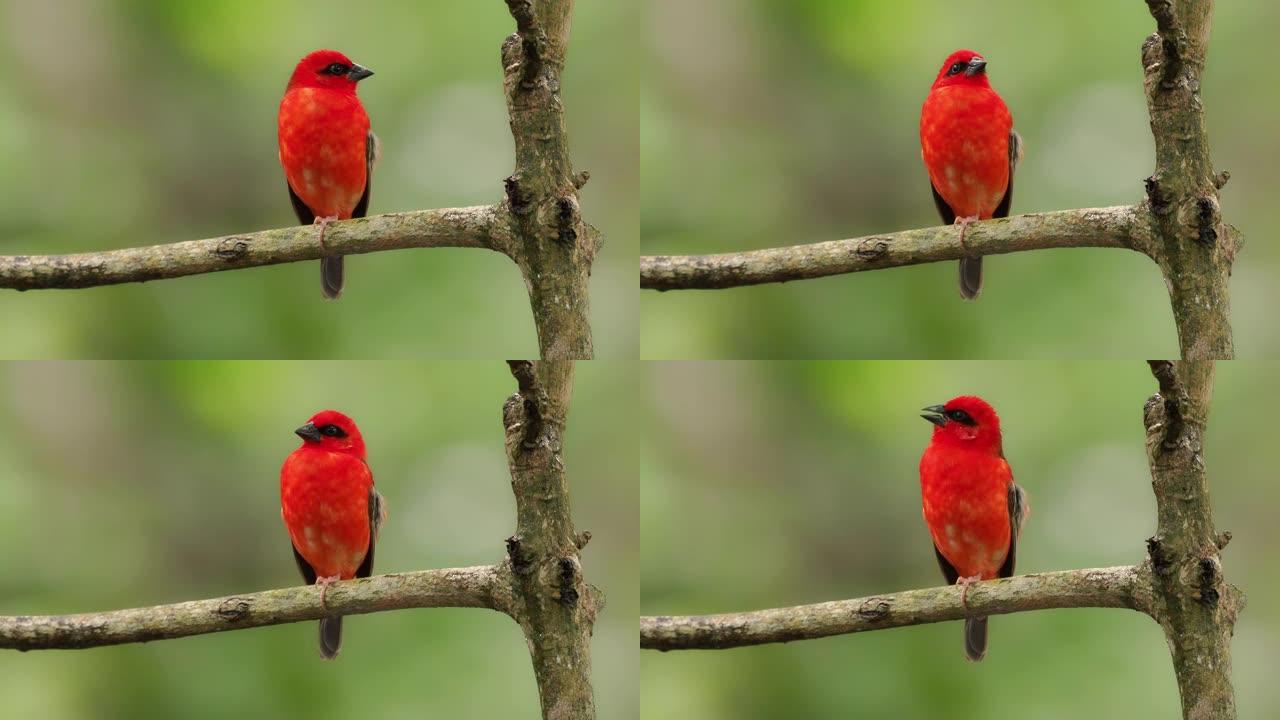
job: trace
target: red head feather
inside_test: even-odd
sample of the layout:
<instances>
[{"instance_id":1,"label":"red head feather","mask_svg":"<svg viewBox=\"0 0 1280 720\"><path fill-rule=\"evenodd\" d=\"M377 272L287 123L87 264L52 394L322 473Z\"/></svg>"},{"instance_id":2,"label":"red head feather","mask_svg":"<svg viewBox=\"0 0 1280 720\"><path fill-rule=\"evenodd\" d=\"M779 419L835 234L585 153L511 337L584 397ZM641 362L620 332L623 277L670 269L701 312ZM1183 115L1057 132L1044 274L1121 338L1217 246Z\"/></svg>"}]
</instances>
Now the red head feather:
<instances>
[{"instance_id":1,"label":"red head feather","mask_svg":"<svg viewBox=\"0 0 1280 720\"><path fill-rule=\"evenodd\" d=\"M373 72L353 62L341 52L321 49L310 53L298 63L288 85L288 89L303 88L325 88L355 94L358 81L373 75Z\"/></svg>"},{"instance_id":2,"label":"red head feather","mask_svg":"<svg viewBox=\"0 0 1280 720\"><path fill-rule=\"evenodd\" d=\"M308 446L325 450L352 455L362 460L366 460L366 449L361 433L352 419L344 414L334 410L323 410L312 416L308 422L294 432L303 439L304 447Z\"/></svg>"},{"instance_id":3,"label":"red head feather","mask_svg":"<svg viewBox=\"0 0 1280 720\"><path fill-rule=\"evenodd\" d=\"M955 86L991 87L986 72L986 61L981 54L971 50L959 49L950 54L940 69L932 88Z\"/></svg>"},{"instance_id":4,"label":"red head feather","mask_svg":"<svg viewBox=\"0 0 1280 720\"><path fill-rule=\"evenodd\" d=\"M933 431L932 442L936 444L959 445L1002 453L1002 439L999 418L992 406L977 396L959 396L949 401L944 405L925 408L930 414L921 416L936 426Z\"/></svg>"}]
</instances>

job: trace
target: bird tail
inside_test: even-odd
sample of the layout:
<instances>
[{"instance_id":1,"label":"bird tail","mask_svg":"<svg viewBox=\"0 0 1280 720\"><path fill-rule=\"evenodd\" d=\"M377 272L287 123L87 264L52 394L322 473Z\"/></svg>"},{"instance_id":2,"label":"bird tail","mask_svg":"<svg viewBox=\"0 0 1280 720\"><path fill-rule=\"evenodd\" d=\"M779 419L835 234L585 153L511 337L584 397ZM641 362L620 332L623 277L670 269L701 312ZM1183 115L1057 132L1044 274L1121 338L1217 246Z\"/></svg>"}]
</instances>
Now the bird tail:
<instances>
[{"instance_id":1,"label":"bird tail","mask_svg":"<svg viewBox=\"0 0 1280 720\"><path fill-rule=\"evenodd\" d=\"M970 258L960 258L959 263L959 283L960 293L963 299L970 300L975 299L981 291L982 281L982 256Z\"/></svg>"},{"instance_id":2,"label":"bird tail","mask_svg":"<svg viewBox=\"0 0 1280 720\"><path fill-rule=\"evenodd\" d=\"M965 618L965 650L967 658L971 661L978 662L984 659L987 648L987 641L988 617Z\"/></svg>"},{"instance_id":3,"label":"bird tail","mask_svg":"<svg viewBox=\"0 0 1280 720\"><path fill-rule=\"evenodd\" d=\"M326 299L336 299L340 297L344 286L344 256L321 258L321 271L322 293Z\"/></svg>"},{"instance_id":4,"label":"bird tail","mask_svg":"<svg viewBox=\"0 0 1280 720\"><path fill-rule=\"evenodd\" d=\"M319 644L321 657L327 660L334 659L340 650L343 618L342 616L322 618L319 623Z\"/></svg>"}]
</instances>

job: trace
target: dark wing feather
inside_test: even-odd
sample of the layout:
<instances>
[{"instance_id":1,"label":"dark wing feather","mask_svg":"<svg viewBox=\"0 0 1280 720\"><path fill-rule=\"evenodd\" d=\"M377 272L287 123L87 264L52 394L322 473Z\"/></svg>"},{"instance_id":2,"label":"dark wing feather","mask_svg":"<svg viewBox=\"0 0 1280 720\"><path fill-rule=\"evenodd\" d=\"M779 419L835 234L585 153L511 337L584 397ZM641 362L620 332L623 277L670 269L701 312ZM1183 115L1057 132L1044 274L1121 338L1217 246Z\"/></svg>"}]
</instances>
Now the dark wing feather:
<instances>
[{"instance_id":1,"label":"dark wing feather","mask_svg":"<svg viewBox=\"0 0 1280 720\"><path fill-rule=\"evenodd\" d=\"M1010 482L1008 493L1008 509L1010 520L1010 545L1006 558L999 571L998 578L1010 577L1014 575L1016 560L1016 549L1022 523L1027 511L1027 505L1025 491L1015 483Z\"/></svg>"},{"instance_id":2,"label":"dark wing feather","mask_svg":"<svg viewBox=\"0 0 1280 720\"><path fill-rule=\"evenodd\" d=\"M946 581L948 585L954 585L959 577L958 572L954 567L942 554L935 544L934 547L937 561Z\"/></svg>"},{"instance_id":3,"label":"dark wing feather","mask_svg":"<svg viewBox=\"0 0 1280 720\"><path fill-rule=\"evenodd\" d=\"M1009 136L1009 177L1006 192L994 212L992 217L999 218L1007 217L1010 211L1014 185L1014 175L1017 165L1021 159L1023 146L1021 137L1016 131L1011 130Z\"/></svg>"},{"instance_id":4,"label":"dark wing feather","mask_svg":"<svg viewBox=\"0 0 1280 720\"><path fill-rule=\"evenodd\" d=\"M286 180L286 185L296 215L301 225L310 225L314 223L315 215L311 210L293 190Z\"/></svg>"},{"instance_id":5,"label":"dark wing feather","mask_svg":"<svg viewBox=\"0 0 1280 720\"><path fill-rule=\"evenodd\" d=\"M370 537L369 546L365 558L356 572L357 578L371 577L375 552L375 547L382 520L385 515L385 502L381 495L371 486L369 491L368 502L368 514L370 525Z\"/></svg>"},{"instance_id":6,"label":"dark wing feather","mask_svg":"<svg viewBox=\"0 0 1280 720\"><path fill-rule=\"evenodd\" d=\"M952 225L955 221L955 213L945 201L931 182L931 188L934 201L944 225Z\"/></svg>"},{"instance_id":7,"label":"dark wing feather","mask_svg":"<svg viewBox=\"0 0 1280 720\"><path fill-rule=\"evenodd\" d=\"M365 217L367 212L371 194L372 174L379 152L379 140L371 130L366 137L366 187L352 214L353 218Z\"/></svg>"},{"instance_id":8,"label":"dark wing feather","mask_svg":"<svg viewBox=\"0 0 1280 720\"><path fill-rule=\"evenodd\" d=\"M300 572L304 579L306 585L312 585L316 583L317 576L314 570L300 553L295 546L291 544L296 562Z\"/></svg>"}]
</instances>

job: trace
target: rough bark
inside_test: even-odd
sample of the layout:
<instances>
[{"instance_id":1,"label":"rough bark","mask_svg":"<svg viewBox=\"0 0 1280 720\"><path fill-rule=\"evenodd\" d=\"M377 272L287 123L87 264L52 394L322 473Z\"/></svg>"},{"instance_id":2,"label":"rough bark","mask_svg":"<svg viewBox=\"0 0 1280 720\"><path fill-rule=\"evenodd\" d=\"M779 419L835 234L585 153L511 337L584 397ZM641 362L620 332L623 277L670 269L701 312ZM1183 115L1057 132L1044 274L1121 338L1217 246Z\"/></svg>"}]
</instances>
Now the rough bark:
<instances>
[{"instance_id":1,"label":"rough bark","mask_svg":"<svg viewBox=\"0 0 1280 720\"><path fill-rule=\"evenodd\" d=\"M588 173L573 173L560 94L561 73L569 40L573 0L505 0L517 26L517 32L507 38L502 47L506 99L515 148L515 171L506 179L506 201L511 235L516 239L510 254L524 274L539 338L542 357L549 359L589 359L593 352L589 320L589 283L591 268L602 241L598 232L582 220L577 192L588 179Z\"/></svg>"},{"instance_id":2,"label":"rough bark","mask_svg":"<svg viewBox=\"0 0 1280 720\"><path fill-rule=\"evenodd\" d=\"M596 716L591 682L590 642L596 616L604 601L598 590L584 581L579 552L591 535L574 531L562 453L563 433L571 396L574 367L571 362L541 361L513 361L509 364L520 389L504 406L506 449L517 505L517 532L507 540L509 564L513 571L515 617L524 630L529 645L540 694L543 716L547 720L589 720Z\"/></svg>"},{"instance_id":3,"label":"rough bark","mask_svg":"<svg viewBox=\"0 0 1280 720\"><path fill-rule=\"evenodd\" d=\"M1236 717L1231 671L1231 641L1236 617L1244 605L1244 596L1224 579L1220 555L1231 535L1215 532L1202 452L1202 445L1212 394L1214 367L1212 362L1175 363L1155 360L1150 364L1161 389L1145 405L1146 444L1157 507L1157 532L1148 542L1149 563L1154 573L1152 615L1166 632L1186 720L1231 719Z\"/></svg>"},{"instance_id":4,"label":"rough bark","mask_svg":"<svg viewBox=\"0 0 1280 720\"><path fill-rule=\"evenodd\" d=\"M826 637L836 635L963 619L972 615L990 615L1055 608L1108 607L1146 610L1150 602L1149 574L1140 567L1127 566L1024 575L974 584L968 594L966 611L958 586L946 586L801 606L718 615L679 617L641 617L641 648L662 650L717 649Z\"/></svg>"},{"instance_id":5,"label":"rough bark","mask_svg":"<svg viewBox=\"0 0 1280 720\"><path fill-rule=\"evenodd\" d=\"M498 207L474 207L385 214L333 223L325 233L326 252L319 246L317 230L310 226L299 226L161 245L70 255L32 256L0 256L0 288L23 290L48 289L73 289L181 277L191 275L317 259L332 253L349 255L410 248L445 247L487 248L507 253L509 241L497 222Z\"/></svg>"},{"instance_id":6,"label":"rough bark","mask_svg":"<svg viewBox=\"0 0 1280 720\"><path fill-rule=\"evenodd\" d=\"M1204 121L1204 108L1200 93L1201 76L1207 52L1214 0L1145 0L1157 24L1158 32L1148 37L1142 48L1145 88L1152 132L1155 140L1156 170L1146 181L1147 205L1154 219L1158 240L1149 254L1159 264L1165 276L1179 336L1182 357L1188 360L1232 358L1234 352L1229 316L1229 278L1238 243L1235 231L1222 221L1218 192L1229 176L1214 173Z\"/></svg>"},{"instance_id":7,"label":"rough bark","mask_svg":"<svg viewBox=\"0 0 1280 720\"><path fill-rule=\"evenodd\" d=\"M1141 208L1123 206L1020 215L971 224L961 247L958 227L940 226L850 239L718 255L690 256L649 256L641 258L641 288L662 290L685 289L716 289L787 281L957 259L974 254L991 255L1038 249L1073 247L1103 247L1142 250L1148 246L1153 233Z\"/></svg>"},{"instance_id":8,"label":"rough bark","mask_svg":"<svg viewBox=\"0 0 1280 720\"><path fill-rule=\"evenodd\" d=\"M25 650L48 649L77 649L175 638L318 619L333 614L351 615L401 609L435 607L478 607L511 613L511 578L507 567L480 566L381 575L333 584L328 591L325 608L320 601L320 588L311 585L149 607L72 615L0 617L0 648Z\"/></svg>"}]
</instances>

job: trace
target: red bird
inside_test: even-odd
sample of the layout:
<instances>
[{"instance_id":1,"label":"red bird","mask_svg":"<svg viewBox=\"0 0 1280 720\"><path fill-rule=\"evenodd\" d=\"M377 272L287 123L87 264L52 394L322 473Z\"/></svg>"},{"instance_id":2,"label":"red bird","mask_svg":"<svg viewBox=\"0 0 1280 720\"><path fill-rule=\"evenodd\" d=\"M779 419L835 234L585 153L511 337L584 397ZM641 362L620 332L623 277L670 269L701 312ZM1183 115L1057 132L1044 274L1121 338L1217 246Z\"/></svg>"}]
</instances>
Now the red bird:
<instances>
[{"instance_id":1,"label":"red bird","mask_svg":"<svg viewBox=\"0 0 1280 720\"><path fill-rule=\"evenodd\" d=\"M281 470L281 514L291 540L297 565L307 584L321 584L323 604L329 583L371 575L376 538L386 513L383 499L375 489L372 474L366 462L365 444L355 422L338 411L326 410L318 413L294 432L303 439L303 444L286 458ZM332 659L340 649L342 616L322 618L319 628L321 657Z\"/></svg>"},{"instance_id":2,"label":"red bird","mask_svg":"<svg viewBox=\"0 0 1280 720\"><path fill-rule=\"evenodd\" d=\"M920 126L922 157L930 179L935 203L944 223L960 225L960 241L963 248L966 226L973 221L1008 216L1013 192L1013 173L1022 153L1021 137L1012 129L1011 114L999 95L991 88L986 72L987 60L972 50L957 50L946 59L923 105ZM961 296L966 299L976 298L982 287L982 257L975 256L960 259L959 281Z\"/></svg>"},{"instance_id":3,"label":"red bird","mask_svg":"<svg viewBox=\"0 0 1280 720\"><path fill-rule=\"evenodd\" d=\"M932 438L921 459L920 472L924 518L933 540L937 561L948 583L962 585L962 601L966 602L969 583L1014 575L1017 539L1029 509L1024 491L1013 482L1012 472L1003 455L1000 425L996 412L987 402L975 396L960 396L942 405L926 407L922 417L935 425ZM987 649L987 617L970 617L965 620L965 648L968 659L980 662Z\"/></svg>"},{"instance_id":4,"label":"red bird","mask_svg":"<svg viewBox=\"0 0 1280 720\"><path fill-rule=\"evenodd\" d=\"M303 58L294 71L281 104L278 119L279 157L285 173L291 200L300 223L320 225L320 244L323 249L325 229L329 222L365 216L369 205L371 173L378 154L378 141L370 129L370 121L356 93L357 83L374 73L354 63L341 53L331 50L318 50ZM344 261L341 255L321 259L322 293L331 300L340 296L344 282Z\"/></svg>"}]
</instances>

